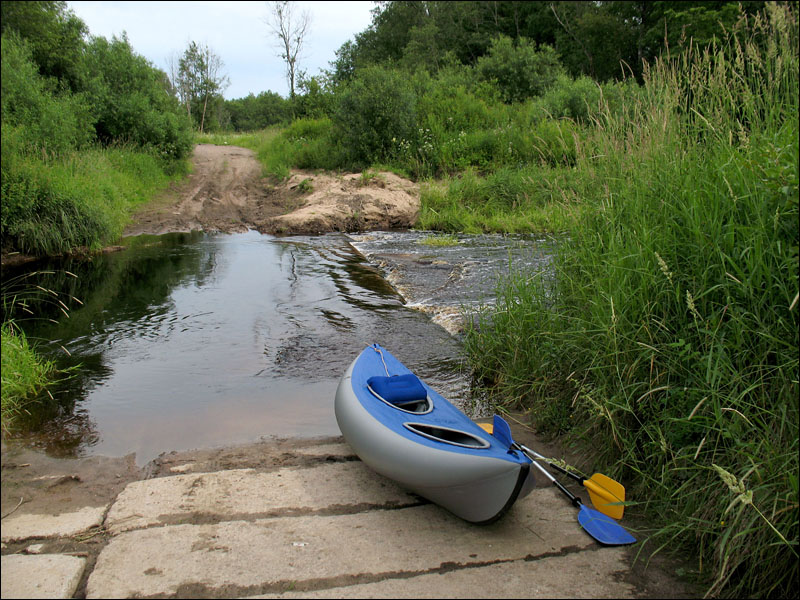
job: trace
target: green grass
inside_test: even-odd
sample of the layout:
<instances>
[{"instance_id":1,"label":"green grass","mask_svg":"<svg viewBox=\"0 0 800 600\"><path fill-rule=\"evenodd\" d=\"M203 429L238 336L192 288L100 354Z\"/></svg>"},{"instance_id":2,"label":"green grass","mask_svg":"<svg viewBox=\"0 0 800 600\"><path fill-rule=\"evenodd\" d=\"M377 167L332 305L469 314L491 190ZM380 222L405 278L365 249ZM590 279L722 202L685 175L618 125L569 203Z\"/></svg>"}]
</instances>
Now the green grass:
<instances>
[{"instance_id":1,"label":"green grass","mask_svg":"<svg viewBox=\"0 0 800 600\"><path fill-rule=\"evenodd\" d=\"M0 329L2 344L2 372L0 376L2 383L0 395L2 411L2 429L6 431L14 426L15 421L27 410L26 408L40 391L46 387L55 372L54 364L37 356L24 335L12 322L5 322Z\"/></svg>"},{"instance_id":2,"label":"green grass","mask_svg":"<svg viewBox=\"0 0 800 600\"><path fill-rule=\"evenodd\" d=\"M582 210L582 204L564 196L565 180L575 176L570 170L529 167L524 169L503 169L497 172L482 176L470 169L459 176L423 184L420 195L421 203L420 215L415 227L419 229L469 233L500 232L506 233L559 232L569 229Z\"/></svg>"},{"instance_id":3,"label":"green grass","mask_svg":"<svg viewBox=\"0 0 800 600\"><path fill-rule=\"evenodd\" d=\"M443 234L441 235L430 235L418 241L419 244L434 247L441 247L454 246L459 244L459 240L457 236L449 234Z\"/></svg>"},{"instance_id":4,"label":"green grass","mask_svg":"<svg viewBox=\"0 0 800 600\"><path fill-rule=\"evenodd\" d=\"M4 320L2 326L2 426L5 431L12 429L24 414L29 414L28 408L37 401L37 397L59 378L69 376L72 369L58 371L53 361L42 358L19 325L24 321L39 319L52 319L49 313L70 317L70 305L81 304L80 300L63 291L55 291L60 280L77 277L68 271L57 273L53 271L33 271L3 280L0 293Z\"/></svg>"},{"instance_id":5,"label":"green grass","mask_svg":"<svg viewBox=\"0 0 800 600\"><path fill-rule=\"evenodd\" d=\"M292 168L305 169L337 169L339 164L335 162L333 145L330 136L331 132L330 121L326 119L302 119L285 128L275 127L252 133L200 135L196 137L197 143L209 143L219 145L234 145L252 149L263 166L264 175L280 179L288 178Z\"/></svg>"},{"instance_id":6,"label":"green grass","mask_svg":"<svg viewBox=\"0 0 800 600\"><path fill-rule=\"evenodd\" d=\"M97 248L116 240L129 220L131 212L187 170L188 163L166 163L152 153L125 147L97 148L71 151L59 156L50 156L27 149L23 139L23 130L8 126L3 128L2 167L2 247L34 255L48 255L66 253L78 247Z\"/></svg>"},{"instance_id":7,"label":"green grass","mask_svg":"<svg viewBox=\"0 0 800 600\"><path fill-rule=\"evenodd\" d=\"M643 96L627 108L625 119L601 113L576 160L577 177L569 178L561 190L585 204L559 249L553 273L516 273L501 286L497 307L480 313L477 327L467 332L467 350L476 373L500 403L529 410L539 430L571 439L591 449L596 466L625 483L635 504L628 510L654 523L654 529L638 532L645 551L670 551L696 557L699 575L711 596L793 596L798 577L798 393L800 307L798 303L798 56L795 14L770 5L767 18L748 23L726 45L707 55L683 54L673 61L660 61L648 71Z\"/></svg>"}]
</instances>

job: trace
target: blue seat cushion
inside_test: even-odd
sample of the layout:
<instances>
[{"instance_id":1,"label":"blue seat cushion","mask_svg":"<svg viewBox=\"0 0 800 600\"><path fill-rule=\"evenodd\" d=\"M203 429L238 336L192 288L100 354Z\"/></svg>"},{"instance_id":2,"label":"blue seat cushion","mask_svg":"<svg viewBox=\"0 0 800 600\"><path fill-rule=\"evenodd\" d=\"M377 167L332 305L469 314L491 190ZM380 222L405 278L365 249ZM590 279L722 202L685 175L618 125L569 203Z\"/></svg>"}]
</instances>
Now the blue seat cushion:
<instances>
[{"instance_id":1,"label":"blue seat cushion","mask_svg":"<svg viewBox=\"0 0 800 600\"><path fill-rule=\"evenodd\" d=\"M427 399L427 394L426 390L417 376L413 374L402 375L386 377L387 376L373 376L367 380L367 384L375 393L388 402L397 405L401 405L423 400Z\"/></svg>"}]
</instances>

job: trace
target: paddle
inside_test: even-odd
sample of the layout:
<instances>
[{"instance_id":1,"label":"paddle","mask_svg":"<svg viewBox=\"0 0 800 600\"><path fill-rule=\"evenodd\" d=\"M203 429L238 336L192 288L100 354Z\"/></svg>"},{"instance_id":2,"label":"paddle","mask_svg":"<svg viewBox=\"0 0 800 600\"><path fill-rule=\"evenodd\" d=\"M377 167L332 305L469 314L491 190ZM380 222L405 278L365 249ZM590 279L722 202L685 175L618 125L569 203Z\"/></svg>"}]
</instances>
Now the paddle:
<instances>
[{"instance_id":1,"label":"paddle","mask_svg":"<svg viewBox=\"0 0 800 600\"><path fill-rule=\"evenodd\" d=\"M620 483L600 473L596 473L590 478L585 478L549 461L543 456L528 447L521 446L522 450L528 454L545 461L552 468L570 477L586 487L593 505L601 512L616 519L621 519L624 511L625 489ZM494 429L492 424L484 423L478 424L491 435Z\"/></svg>"},{"instance_id":2,"label":"paddle","mask_svg":"<svg viewBox=\"0 0 800 600\"><path fill-rule=\"evenodd\" d=\"M593 474L591 478L583 477L549 461L543 456L525 446L521 446L523 450L529 454L546 461L549 466L582 484L587 490L594 506L603 513L616 519L622 519L624 510L625 492L625 488L618 482L600 473Z\"/></svg>"},{"instance_id":3,"label":"paddle","mask_svg":"<svg viewBox=\"0 0 800 600\"><path fill-rule=\"evenodd\" d=\"M599 512L584 506L580 499L571 493L534 459L533 464L561 491L568 497L573 505L579 509L578 519L579 523L587 533L600 543L606 545L625 545L635 543L636 539L615 521ZM503 444L527 454L524 447L514 442L507 422L499 416L495 414L494 419L493 435Z\"/></svg>"}]
</instances>

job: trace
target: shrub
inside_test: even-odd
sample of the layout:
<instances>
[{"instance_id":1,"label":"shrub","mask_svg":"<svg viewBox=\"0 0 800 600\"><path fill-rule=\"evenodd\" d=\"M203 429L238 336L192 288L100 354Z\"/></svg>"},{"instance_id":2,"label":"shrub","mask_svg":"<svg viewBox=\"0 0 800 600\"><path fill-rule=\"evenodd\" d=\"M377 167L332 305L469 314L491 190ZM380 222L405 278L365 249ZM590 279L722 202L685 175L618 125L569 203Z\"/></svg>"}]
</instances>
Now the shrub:
<instances>
[{"instance_id":1,"label":"shrub","mask_svg":"<svg viewBox=\"0 0 800 600\"><path fill-rule=\"evenodd\" d=\"M392 154L394 144L401 140L410 140L416 137L416 97L409 83L408 78L398 71L379 67L369 67L358 72L351 82L339 93L333 119L336 135L345 151L348 161L356 165L363 166L386 159Z\"/></svg>"},{"instance_id":2,"label":"shrub","mask_svg":"<svg viewBox=\"0 0 800 600\"><path fill-rule=\"evenodd\" d=\"M87 48L86 61L87 73L91 73L85 83L86 93L97 120L95 126L98 139L104 143L131 142L141 146L153 146L168 160L179 160L189 155L193 146L191 124L175 98L167 91L165 75L156 69L143 57L134 52L125 36L109 41L101 37L94 37Z\"/></svg>"},{"instance_id":3,"label":"shrub","mask_svg":"<svg viewBox=\"0 0 800 600\"><path fill-rule=\"evenodd\" d=\"M516 44L507 36L500 36L494 40L488 54L479 58L476 67L476 74L479 80L496 83L502 99L506 103L520 102L530 98L540 96L553 85L563 69L553 48L544 44L537 49L535 43L524 38L519 38Z\"/></svg>"},{"instance_id":4,"label":"shrub","mask_svg":"<svg viewBox=\"0 0 800 600\"><path fill-rule=\"evenodd\" d=\"M588 122L590 114L596 114L599 110L602 91L599 85L589 77L584 76L574 79L566 75L561 75L550 89L540 99L539 106L551 118L568 118L582 122Z\"/></svg>"},{"instance_id":5,"label":"shrub","mask_svg":"<svg viewBox=\"0 0 800 600\"><path fill-rule=\"evenodd\" d=\"M260 130L274 125L284 123L288 120L290 111L290 102L276 93L267 91L254 96L251 92L247 97L224 102L224 110L228 113L233 130L239 132Z\"/></svg>"}]
</instances>

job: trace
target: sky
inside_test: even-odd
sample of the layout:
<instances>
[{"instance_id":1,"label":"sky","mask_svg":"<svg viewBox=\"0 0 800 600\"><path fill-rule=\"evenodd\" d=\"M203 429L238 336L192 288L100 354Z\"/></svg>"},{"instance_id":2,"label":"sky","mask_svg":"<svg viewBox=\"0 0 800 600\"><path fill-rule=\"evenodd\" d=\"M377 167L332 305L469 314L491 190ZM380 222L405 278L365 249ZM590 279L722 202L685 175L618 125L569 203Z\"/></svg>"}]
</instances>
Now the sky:
<instances>
[{"instance_id":1,"label":"sky","mask_svg":"<svg viewBox=\"0 0 800 600\"><path fill-rule=\"evenodd\" d=\"M133 50L167 72L170 57L179 58L191 41L207 45L224 63L223 71L230 78L230 86L222 93L226 99L240 98L265 91L273 91L287 98L289 93L284 60L278 57L277 38L267 24L269 12L267 2L235 1L174 2L166 1L68 1L67 6L87 25L90 35L108 38L126 32ZM372 1L299 1L293 2L296 12L308 11L311 15L311 23L298 64L309 76L317 75L323 69L330 69L330 63L336 59L335 52L347 41L366 29L371 22Z\"/></svg>"}]
</instances>

